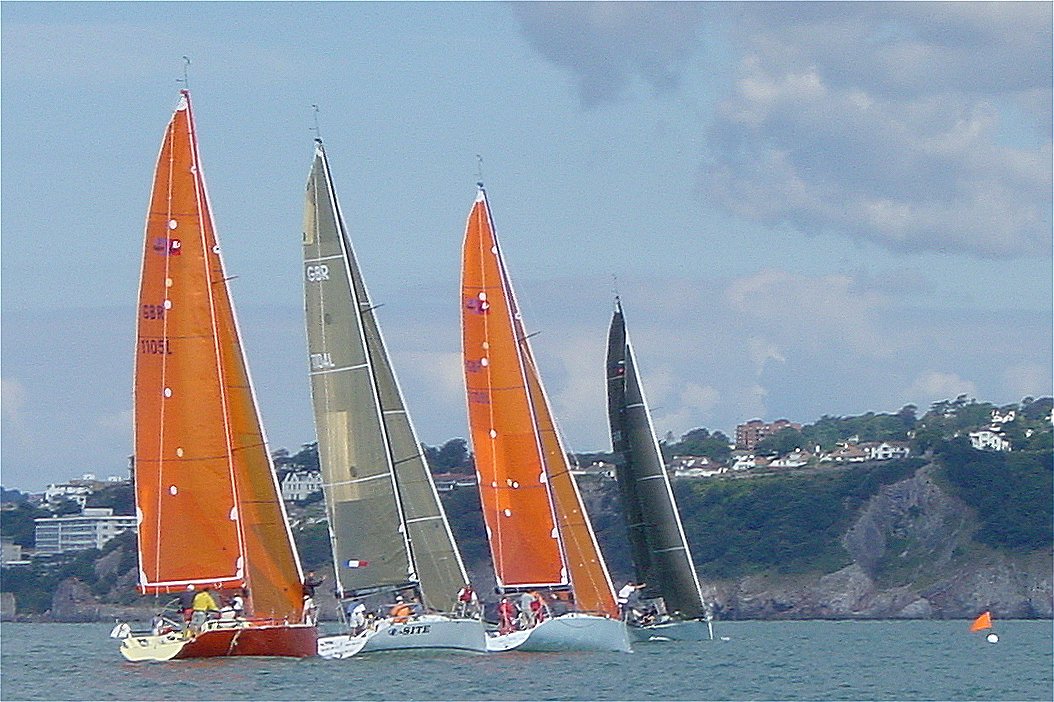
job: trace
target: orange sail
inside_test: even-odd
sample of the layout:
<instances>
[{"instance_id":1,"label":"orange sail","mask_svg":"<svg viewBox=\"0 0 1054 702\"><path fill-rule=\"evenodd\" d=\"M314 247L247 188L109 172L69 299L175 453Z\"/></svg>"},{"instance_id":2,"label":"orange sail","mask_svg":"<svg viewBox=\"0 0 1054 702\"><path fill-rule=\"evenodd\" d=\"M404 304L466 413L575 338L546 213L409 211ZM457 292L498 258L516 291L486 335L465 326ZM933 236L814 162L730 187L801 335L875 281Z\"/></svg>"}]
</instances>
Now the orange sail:
<instances>
[{"instance_id":1,"label":"orange sail","mask_svg":"<svg viewBox=\"0 0 1054 702\"><path fill-rule=\"evenodd\" d=\"M555 586L569 583L561 551L539 439L536 432L523 361L518 351L518 340L513 321L515 306L503 270L484 193L481 189L468 220L463 251L462 282L462 313L463 351L470 427L484 516L499 587Z\"/></svg>"},{"instance_id":2,"label":"orange sail","mask_svg":"<svg viewBox=\"0 0 1054 702\"><path fill-rule=\"evenodd\" d=\"M985 611L973 621L970 627L970 632L975 632L993 628L992 627L991 611Z\"/></svg>"},{"instance_id":3,"label":"orange sail","mask_svg":"<svg viewBox=\"0 0 1054 702\"><path fill-rule=\"evenodd\" d=\"M531 584L555 586L571 584L578 610L617 615L617 607L608 574L587 518L554 423L497 243L485 193L481 187L468 221L463 256L462 307L463 349L470 424L484 512L499 585L506 588Z\"/></svg>"},{"instance_id":4,"label":"orange sail","mask_svg":"<svg viewBox=\"0 0 1054 702\"><path fill-rule=\"evenodd\" d=\"M260 422L207 198L188 91L184 91L166 131L156 171L147 220L139 299L134 387L135 427L134 456L141 592L159 593L196 588L248 588L247 615L300 621L302 613L302 577Z\"/></svg>"}]
</instances>

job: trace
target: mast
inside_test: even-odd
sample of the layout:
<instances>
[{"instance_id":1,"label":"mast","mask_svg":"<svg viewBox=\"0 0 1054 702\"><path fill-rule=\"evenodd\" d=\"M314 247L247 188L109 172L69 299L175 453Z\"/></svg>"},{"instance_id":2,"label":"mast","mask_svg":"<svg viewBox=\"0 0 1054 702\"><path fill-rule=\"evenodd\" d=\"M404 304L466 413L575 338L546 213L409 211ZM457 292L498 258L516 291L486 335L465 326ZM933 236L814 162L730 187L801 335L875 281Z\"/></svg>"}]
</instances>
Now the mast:
<instances>
[{"instance_id":1,"label":"mast","mask_svg":"<svg viewBox=\"0 0 1054 702\"><path fill-rule=\"evenodd\" d=\"M616 305L609 334L608 361L608 397L613 449L616 454L616 473L626 514L633 558L638 578L648 584L642 594L645 598L662 596L669 612L687 618L706 617L706 608L671 486L656 439L643 389L639 379L620 301L616 299Z\"/></svg>"},{"instance_id":2,"label":"mast","mask_svg":"<svg viewBox=\"0 0 1054 702\"><path fill-rule=\"evenodd\" d=\"M339 588L351 592L419 583L425 605L440 610L453 610L457 590L467 582L467 576L406 408L340 211L324 146L317 140L315 162L309 179L304 231L305 285L312 386L327 505ZM362 473L355 465L368 466Z\"/></svg>"},{"instance_id":3,"label":"mast","mask_svg":"<svg viewBox=\"0 0 1054 702\"><path fill-rule=\"evenodd\" d=\"M139 301L134 391L136 494L139 524L140 588L144 593L162 593L194 587L249 588L247 611L254 616L274 616L298 623L302 615L301 574L257 409L208 202L188 91L184 90L162 143L147 219Z\"/></svg>"}]
</instances>

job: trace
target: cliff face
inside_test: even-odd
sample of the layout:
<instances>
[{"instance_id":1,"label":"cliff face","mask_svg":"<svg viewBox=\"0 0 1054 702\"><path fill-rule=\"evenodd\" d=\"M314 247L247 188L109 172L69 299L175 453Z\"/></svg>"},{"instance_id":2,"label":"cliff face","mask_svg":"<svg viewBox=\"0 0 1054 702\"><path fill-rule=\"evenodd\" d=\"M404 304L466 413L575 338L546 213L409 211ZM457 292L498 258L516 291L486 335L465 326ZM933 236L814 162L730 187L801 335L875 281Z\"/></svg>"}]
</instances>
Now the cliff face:
<instances>
[{"instance_id":1,"label":"cliff face","mask_svg":"<svg viewBox=\"0 0 1054 702\"><path fill-rule=\"evenodd\" d=\"M854 562L837 572L811 576L755 576L710 584L708 588L718 616L725 619L895 618L965 618L975 616L979 609L989 608L1001 618L1051 618L1054 613L1051 551L1019 554L990 550L970 540L978 525L969 507L944 491L933 479L933 465L922 468L910 478L883 487L864 507L841 541Z\"/></svg>"}]
</instances>

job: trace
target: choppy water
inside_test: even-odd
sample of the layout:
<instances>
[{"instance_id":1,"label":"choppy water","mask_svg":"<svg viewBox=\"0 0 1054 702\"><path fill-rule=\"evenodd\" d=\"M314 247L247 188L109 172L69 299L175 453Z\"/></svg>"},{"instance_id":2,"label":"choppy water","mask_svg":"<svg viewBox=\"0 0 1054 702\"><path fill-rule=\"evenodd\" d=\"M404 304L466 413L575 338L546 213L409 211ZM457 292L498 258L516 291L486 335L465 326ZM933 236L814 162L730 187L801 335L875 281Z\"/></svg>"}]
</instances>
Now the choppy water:
<instances>
[{"instance_id":1,"label":"choppy water","mask_svg":"<svg viewBox=\"0 0 1054 702\"><path fill-rule=\"evenodd\" d=\"M3 624L0 633L0 697L5 700L171 700L773 700L1054 700L1052 622L1012 621L997 623L1001 641L993 645L967 632L967 622L895 622L719 622L716 634L729 639L699 643L656 642L637 645L634 654L506 654L496 655L388 653L341 661L240 658L131 664L121 658L105 624Z\"/></svg>"}]
</instances>

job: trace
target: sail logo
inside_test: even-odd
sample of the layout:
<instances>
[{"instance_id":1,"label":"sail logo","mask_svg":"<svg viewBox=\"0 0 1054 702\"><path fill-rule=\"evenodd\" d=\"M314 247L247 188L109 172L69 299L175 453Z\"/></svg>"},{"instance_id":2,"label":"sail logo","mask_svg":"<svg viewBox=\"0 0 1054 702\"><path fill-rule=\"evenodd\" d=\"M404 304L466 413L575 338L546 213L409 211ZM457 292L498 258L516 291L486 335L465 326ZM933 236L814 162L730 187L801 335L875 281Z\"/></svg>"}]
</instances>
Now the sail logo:
<instances>
[{"instance_id":1,"label":"sail logo","mask_svg":"<svg viewBox=\"0 0 1054 702\"><path fill-rule=\"evenodd\" d=\"M317 265L311 265L306 267L306 277L309 282L319 282L329 280L329 266L322 264Z\"/></svg>"},{"instance_id":2,"label":"sail logo","mask_svg":"<svg viewBox=\"0 0 1054 702\"><path fill-rule=\"evenodd\" d=\"M387 632L389 636L411 636L428 634L430 631L430 625L422 624L417 624L415 625L407 625L399 627L390 627Z\"/></svg>"},{"instance_id":3,"label":"sail logo","mask_svg":"<svg viewBox=\"0 0 1054 702\"><path fill-rule=\"evenodd\" d=\"M484 314L490 309L490 303L483 299L474 296L466 299L465 306L466 309L477 314Z\"/></svg>"},{"instance_id":4,"label":"sail logo","mask_svg":"<svg viewBox=\"0 0 1054 702\"><path fill-rule=\"evenodd\" d=\"M182 247L180 240L175 238L157 237L152 240L152 248L154 252L161 255L176 256L180 255Z\"/></svg>"},{"instance_id":5,"label":"sail logo","mask_svg":"<svg viewBox=\"0 0 1054 702\"><path fill-rule=\"evenodd\" d=\"M312 370L322 370L334 368L336 364L332 361L330 352L326 352L322 353L316 353L310 354L310 361Z\"/></svg>"}]
</instances>

